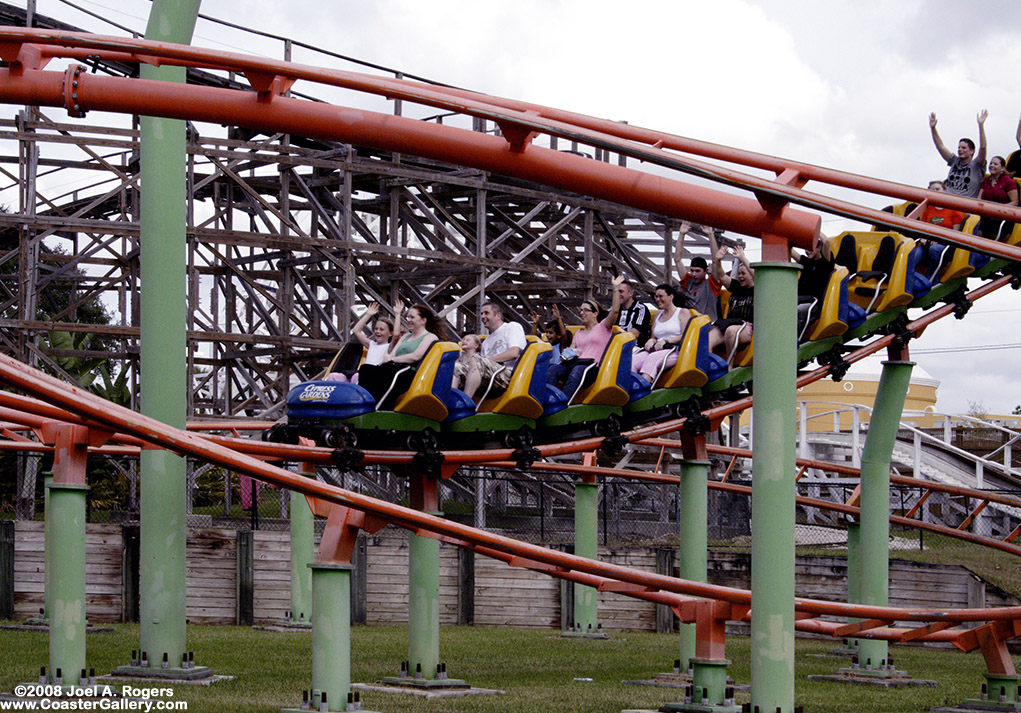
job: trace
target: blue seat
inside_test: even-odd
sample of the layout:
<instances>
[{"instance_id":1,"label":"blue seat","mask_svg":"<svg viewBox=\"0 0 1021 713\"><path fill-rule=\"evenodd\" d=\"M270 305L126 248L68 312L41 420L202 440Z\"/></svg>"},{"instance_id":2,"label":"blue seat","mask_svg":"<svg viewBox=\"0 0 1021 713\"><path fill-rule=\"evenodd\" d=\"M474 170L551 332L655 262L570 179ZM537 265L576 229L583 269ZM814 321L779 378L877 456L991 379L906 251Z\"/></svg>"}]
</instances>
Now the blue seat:
<instances>
[{"instance_id":1,"label":"blue seat","mask_svg":"<svg viewBox=\"0 0 1021 713\"><path fill-rule=\"evenodd\" d=\"M652 387L647 380L635 372L631 372L630 381L628 387L631 402L637 401L652 392Z\"/></svg>"},{"instance_id":2,"label":"blue seat","mask_svg":"<svg viewBox=\"0 0 1021 713\"><path fill-rule=\"evenodd\" d=\"M564 392L554 385L546 384L542 402L544 408L543 417L549 416L565 409L568 405L568 398Z\"/></svg>"},{"instance_id":3,"label":"blue seat","mask_svg":"<svg viewBox=\"0 0 1021 713\"><path fill-rule=\"evenodd\" d=\"M728 366L726 360L722 357L714 353L708 353L706 360L704 370L708 377L708 382L712 382L726 375L728 371Z\"/></svg>"},{"instance_id":4,"label":"blue seat","mask_svg":"<svg viewBox=\"0 0 1021 713\"><path fill-rule=\"evenodd\" d=\"M450 422L462 419L475 414L476 410L475 405L471 398L463 391L452 387L445 402L449 412L445 422Z\"/></svg>"}]
</instances>

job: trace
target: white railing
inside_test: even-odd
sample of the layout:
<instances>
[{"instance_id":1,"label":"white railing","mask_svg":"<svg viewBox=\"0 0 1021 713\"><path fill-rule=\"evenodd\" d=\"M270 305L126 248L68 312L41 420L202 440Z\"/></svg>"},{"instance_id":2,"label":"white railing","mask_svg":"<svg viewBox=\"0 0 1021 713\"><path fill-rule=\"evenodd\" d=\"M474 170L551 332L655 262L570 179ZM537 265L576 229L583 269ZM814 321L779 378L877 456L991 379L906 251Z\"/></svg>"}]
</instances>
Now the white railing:
<instances>
[{"instance_id":1,"label":"white railing","mask_svg":"<svg viewBox=\"0 0 1021 713\"><path fill-rule=\"evenodd\" d=\"M1021 478L1021 473L1012 467L1012 445L1021 438L1021 433L1003 426L970 416L934 413L929 415L943 422L943 439L923 431L910 423L900 422L900 429L912 433L913 449L913 472L919 473L923 443L939 443L941 448L974 465L977 487L981 490L984 486L984 475L987 468L1011 478ZM850 412L851 457L854 467L860 467L862 422L861 413L871 414L872 408L867 406L824 401L798 401L799 432L799 457L808 458L808 421L832 416L834 433L842 433L842 416ZM955 420L983 428L1000 431L1009 437L1006 443L985 457L979 456L953 445L953 424ZM809 415L807 408L811 406L832 406L836 408ZM992 459L1002 451L1002 463Z\"/></svg>"}]
</instances>

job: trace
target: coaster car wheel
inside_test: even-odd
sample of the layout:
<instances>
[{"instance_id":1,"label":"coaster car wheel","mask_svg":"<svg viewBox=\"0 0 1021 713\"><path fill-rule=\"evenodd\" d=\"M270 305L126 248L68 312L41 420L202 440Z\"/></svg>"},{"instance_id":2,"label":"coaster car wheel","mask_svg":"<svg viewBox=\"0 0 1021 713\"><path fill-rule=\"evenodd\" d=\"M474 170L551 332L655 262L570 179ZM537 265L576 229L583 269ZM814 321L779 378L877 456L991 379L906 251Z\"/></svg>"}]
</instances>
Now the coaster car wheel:
<instances>
[{"instance_id":1,"label":"coaster car wheel","mask_svg":"<svg viewBox=\"0 0 1021 713\"><path fill-rule=\"evenodd\" d=\"M327 447L338 449L352 448L356 448L358 443L358 438L356 433L348 426L343 424L332 428L324 429L322 434L323 444Z\"/></svg>"},{"instance_id":2,"label":"coaster car wheel","mask_svg":"<svg viewBox=\"0 0 1021 713\"><path fill-rule=\"evenodd\" d=\"M522 427L517 430L505 433L502 438L502 443L505 448L526 450L531 448L534 443L534 433L530 428Z\"/></svg>"},{"instance_id":3,"label":"coaster car wheel","mask_svg":"<svg viewBox=\"0 0 1021 713\"><path fill-rule=\"evenodd\" d=\"M606 438L611 438L619 436L621 425L620 419L615 415L611 415L605 419L594 424L592 430L595 436Z\"/></svg>"},{"instance_id":4,"label":"coaster car wheel","mask_svg":"<svg viewBox=\"0 0 1021 713\"><path fill-rule=\"evenodd\" d=\"M419 432L409 434L407 438L408 449L419 452L426 452L438 450L438 438L436 432L430 428L426 428Z\"/></svg>"},{"instance_id":5,"label":"coaster car wheel","mask_svg":"<svg viewBox=\"0 0 1021 713\"><path fill-rule=\"evenodd\" d=\"M261 439L267 442L297 445L299 434L296 427L285 424L275 424L274 426L262 432Z\"/></svg>"},{"instance_id":6,"label":"coaster car wheel","mask_svg":"<svg viewBox=\"0 0 1021 713\"><path fill-rule=\"evenodd\" d=\"M621 421L619 417L615 415L611 415L606 419L596 424L593 428L596 435L604 438L600 448L607 455L611 457L615 457L620 454L628 443L628 439L621 435Z\"/></svg>"}]
</instances>

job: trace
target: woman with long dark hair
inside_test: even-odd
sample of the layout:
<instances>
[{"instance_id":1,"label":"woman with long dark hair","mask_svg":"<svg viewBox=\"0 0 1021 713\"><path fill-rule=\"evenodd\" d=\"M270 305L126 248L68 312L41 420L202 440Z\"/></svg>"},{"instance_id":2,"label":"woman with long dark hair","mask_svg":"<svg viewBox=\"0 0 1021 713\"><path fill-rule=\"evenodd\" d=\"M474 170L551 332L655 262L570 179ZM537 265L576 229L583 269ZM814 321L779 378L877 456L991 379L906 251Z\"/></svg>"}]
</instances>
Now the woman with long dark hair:
<instances>
[{"instance_id":1,"label":"woman with long dark hair","mask_svg":"<svg viewBox=\"0 0 1021 713\"><path fill-rule=\"evenodd\" d=\"M994 156L989 163L989 175L982 181L979 199L1014 206L1019 205L1019 196L1018 185L1006 171L1006 161L1000 156ZM1009 221L1005 222L998 218L983 216L980 221L978 231L983 237L994 240L1006 241L1013 229L1014 223Z\"/></svg>"},{"instance_id":2,"label":"woman with long dark hair","mask_svg":"<svg viewBox=\"0 0 1021 713\"><path fill-rule=\"evenodd\" d=\"M416 367L433 343L445 338L445 331L442 321L426 305L416 304L407 311L407 330L385 356L383 363L373 366L363 365L359 370L359 384L368 391L379 402L389 390L388 400L406 391L410 385L415 373Z\"/></svg>"},{"instance_id":3,"label":"woman with long dark hair","mask_svg":"<svg viewBox=\"0 0 1021 713\"><path fill-rule=\"evenodd\" d=\"M689 309L676 307L674 300L676 290L670 285L665 283L657 286L654 295L655 304L659 310L652 324L652 336L633 356L632 371L638 373L647 381L654 386L658 376L664 369L675 365L678 359L677 348L682 342L691 314Z\"/></svg>"}]
</instances>

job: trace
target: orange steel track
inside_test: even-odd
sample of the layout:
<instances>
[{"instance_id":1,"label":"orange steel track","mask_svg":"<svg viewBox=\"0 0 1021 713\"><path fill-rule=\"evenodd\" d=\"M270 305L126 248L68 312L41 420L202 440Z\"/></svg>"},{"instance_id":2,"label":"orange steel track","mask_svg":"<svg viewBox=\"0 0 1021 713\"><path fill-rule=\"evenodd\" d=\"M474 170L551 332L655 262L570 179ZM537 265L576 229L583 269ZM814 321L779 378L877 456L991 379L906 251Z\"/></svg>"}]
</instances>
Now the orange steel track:
<instances>
[{"instance_id":1,"label":"orange steel track","mask_svg":"<svg viewBox=\"0 0 1021 713\"><path fill-rule=\"evenodd\" d=\"M0 392L0 428L4 419L37 429L47 419L90 425L90 419L84 418L72 409L66 409L8 392ZM309 446L289 446L208 434L208 440L269 460L302 461L316 463L332 463L331 450ZM451 465L486 464L513 459L513 449L491 449L482 451L444 451L444 463ZM560 443L535 446L543 458L597 450L604 440L601 436ZM640 442L673 433L683 426L686 420L682 418L650 424L623 434L631 442ZM188 431L231 431L235 437L242 430L258 430L268 427L267 423L226 421L194 421L187 424ZM415 455L410 451L381 451L365 450L365 464L399 465L412 463ZM714 425L733 413L738 413L752 406L754 396L748 396L703 411ZM953 305L944 305L932 309L906 325L907 329L917 334L934 322L953 314ZM843 357L852 364L892 345L895 335L883 335ZM1010 277L999 277L968 292L965 299L973 302L1010 283ZM829 366L823 366L801 375L797 381L798 388L828 376ZM143 445L143 439L123 433L114 433L112 438L115 443L137 447Z\"/></svg>"},{"instance_id":2,"label":"orange steel track","mask_svg":"<svg viewBox=\"0 0 1021 713\"><path fill-rule=\"evenodd\" d=\"M614 591L671 605L683 620L694 621L700 606L725 606L724 619L744 619L752 602L749 591L669 577L579 557L490 533L303 477L277 467L202 436L177 429L118 406L88 392L66 384L12 358L0 354L0 377L11 386L44 399L87 420L93 427L134 436L148 444L206 460L266 482L325 501L349 507L377 519L522 566ZM846 625L807 620L824 615L861 618L873 623L855 631L869 630L869 635L897 640L951 641L964 650L979 648L982 643L974 633L987 626L1000 642L1021 634L1021 607L957 610L907 609L859 605L800 598L795 601L800 629L842 636L850 634ZM935 631L926 626L905 630L892 629L888 625L898 621L927 622L941 630ZM983 628L952 632L947 627L964 622L985 622ZM691 602L688 597L700 597L713 602ZM302 449L322 453L323 449Z\"/></svg>"},{"instance_id":3,"label":"orange steel track","mask_svg":"<svg viewBox=\"0 0 1021 713\"><path fill-rule=\"evenodd\" d=\"M0 102L62 106L79 116L92 109L221 122L345 141L478 167L664 214L710 224L770 241L777 236L797 247L808 247L818 235L819 218L790 209L789 202L894 228L910 235L928 235L940 242L1019 261L1021 248L929 225L802 189L809 180L905 200L924 201L935 195L923 189L722 146L555 109L462 90L146 40L12 27L0 28L0 57L12 65L0 74ZM504 137L487 137L466 130L348 108L280 97L298 79L412 102L497 122ZM54 57L85 59L94 56L120 62L174 65L233 71L247 76L255 92L208 88L84 74L40 71ZM743 198L531 145L538 132L575 140L714 181L754 191L758 200ZM1019 222L1021 209L939 194L940 205ZM680 156L674 151L683 151L775 173L778 178L769 180Z\"/></svg>"},{"instance_id":4,"label":"orange steel track","mask_svg":"<svg viewBox=\"0 0 1021 713\"><path fill-rule=\"evenodd\" d=\"M941 229L802 190L808 179L923 202L930 194L919 189L706 144L664 134L457 90L148 41L18 28L0 28L0 57L10 65L0 70L0 103L66 107L75 117L96 110L206 121L342 141L479 168L609 200L643 210L709 224L762 239L766 259L785 259L788 245L809 249L819 237L820 217L790 207L792 203L894 227L906 233L930 235L937 241L1021 262L1021 248ZM0 355L0 377L11 386L49 402L96 428L117 434L122 446L154 446L197 457L290 490L356 510L367 516L466 547L504 561L598 587L669 604L683 621L747 619L752 599L747 591L668 577L578 557L489 533L302 477L264 462L261 458L320 460L323 449L267 446L256 456L234 450L237 440L197 435L170 427L57 380L8 357ZM1002 654L1002 643L1021 634L1021 607L962 610L899 609L797 598L799 629L841 636L859 633L894 640L949 640L965 651L981 647L991 670L1014 667ZM504 136L492 136L416 120L282 97L297 79L403 99L497 122ZM247 75L254 92L91 75L72 65L65 71L43 70L52 57L89 58L230 70ZM755 192L757 198L747 198L536 146L531 141L541 132L609 149L638 159ZM941 205L1021 221L1021 211L939 194ZM774 172L778 179L769 180L681 157L672 151L686 151ZM510 451L447 452L445 467L510 458ZM543 456L591 450L603 440L595 438L539 448ZM684 421L676 420L631 431L627 437L636 442L675 431ZM366 452L366 463L407 464L413 454ZM713 422L750 406L750 397L705 412ZM852 362L893 343L893 335L879 338L846 358ZM950 306L934 309L908 326L916 332L953 310ZM976 299L1010 282L1005 276L973 290L968 299ZM867 621L846 625L817 620L822 615L863 618ZM951 631L947 628L961 622L986 622L975 630ZM896 621L929 622L908 630L889 628ZM824 377L824 367L798 379L799 385Z\"/></svg>"},{"instance_id":5,"label":"orange steel track","mask_svg":"<svg viewBox=\"0 0 1021 713\"><path fill-rule=\"evenodd\" d=\"M649 483L678 484L680 477L665 473L567 463L536 461L529 470L548 473L595 475ZM975 534L964 529L969 522L969 517L957 528L921 521L909 515L899 516L890 514L890 522L902 526L920 529L1021 556L1021 545L1012 544L1020 533L1016 531L1003 540ZM26 428L38 431L48 419L41 419L31 413L4 408L0 410L10 423L0 422L0 435L11 437L11 441L0 441L0 451L51 453L55 447L17 435L17 431ZM1021 509L1021 499L966 487L949 485L891 474L891 482L924 491L923 500L936 492L966 497L979 502L977 509L983 509L993 502ZM292 460L295 454L291 446L206 435L209 439L243 453L274 461ZM137 456L143 441L116 433L112 439L124 444L89 447L89 454L103 456ZM854 517L859 516L860 508L850 503L857 500L852 496L847 504L799 496L795 499L798 505L839 512ZM795 464L803 471L808 468L858 478L861 469L816 460L798 458ZM712 445L707 445L707 452L731 457L731 464L738 458L752 459L752 450ZM752 496L752 487L728 482L726 474L721 480L708 482L708 488ZM301 454L303 462L332 462L331 449L305 446ZM679 449L683 446L678 440L648 439L640 444L665 449ZM493 461L481 464L485 467L517 469L513 461ZM12 395L0 391L0 401ZM126 445L133 441L140 445Z\"/></svg>"}]
</instances>

